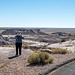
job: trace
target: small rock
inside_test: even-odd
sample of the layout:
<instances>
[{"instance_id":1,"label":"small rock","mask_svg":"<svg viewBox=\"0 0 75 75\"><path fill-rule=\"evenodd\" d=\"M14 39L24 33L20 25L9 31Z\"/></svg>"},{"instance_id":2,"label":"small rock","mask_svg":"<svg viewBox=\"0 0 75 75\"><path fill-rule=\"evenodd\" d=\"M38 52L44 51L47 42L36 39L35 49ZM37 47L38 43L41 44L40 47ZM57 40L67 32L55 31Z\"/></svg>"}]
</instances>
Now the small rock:
<instances>
[{"instance_id":1,"label":"small rock","mask_svg":"<svg viewBox=\"0 0 75 75\"><path fill-rule=\"evenodd\" d=\"M46 52L51 53L53 51L49 49L41 49L42 52Z\"/></svg>"}]
</instances>

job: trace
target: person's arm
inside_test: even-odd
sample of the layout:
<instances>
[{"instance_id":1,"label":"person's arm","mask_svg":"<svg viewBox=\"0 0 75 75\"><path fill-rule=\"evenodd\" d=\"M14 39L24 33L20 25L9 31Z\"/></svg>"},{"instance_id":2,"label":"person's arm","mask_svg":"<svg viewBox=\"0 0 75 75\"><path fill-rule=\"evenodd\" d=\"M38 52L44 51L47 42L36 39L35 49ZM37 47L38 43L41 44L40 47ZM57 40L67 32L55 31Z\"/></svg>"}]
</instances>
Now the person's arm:
<instances>
[{"instance_id":1,"label":"person's arm","mask_svg":"<svg viewBox=\"0 0 75 75\"><path fill-rule=\"evenodd\" d=\"M16 35L15 37L10 37L10 39L16 39Z\"/></svg>"},{"instance_id":2,"label":"person's arm","mask_svg":"<svg viewBox=\"0 0 75 75\"><path fill-rule=\"evenodd\" d=\"M16 36L13 38L16 39Z\"/></svg>"},{"instance_id":3,"label":"person's arm","mask_svg":"<svg viewBox=\"0 0 75 75\"><path fill-rule=\"evenodd\" d=\"M24 37L21 38L24 39Z\"/></svg>"}]
</instances>

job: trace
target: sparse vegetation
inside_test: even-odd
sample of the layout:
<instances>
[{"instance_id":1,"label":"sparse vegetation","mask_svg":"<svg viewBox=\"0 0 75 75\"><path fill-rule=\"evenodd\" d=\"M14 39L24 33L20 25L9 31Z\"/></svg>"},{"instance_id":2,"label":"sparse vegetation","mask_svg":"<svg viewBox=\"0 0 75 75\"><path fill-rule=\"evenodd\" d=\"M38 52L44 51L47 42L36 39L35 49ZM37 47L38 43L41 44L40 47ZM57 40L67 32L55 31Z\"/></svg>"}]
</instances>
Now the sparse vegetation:
<instances>
[{"instance_id":1,"label":"sparse vegetation","mask_svg":"<svg viewBox=\"0 0 75 75\"><path fill-rule=\"evenodd\" d=\"M45 45L41 48L46 48L48 46L46 45Z\"/></svg>"},{"instance_id":2,"label":"sparse vegetation","mask_svg":"<svg viewBox=\"0 0 75 75\"><path fill-rule=\"evenodd\" d=\"M8 47L11 47L11 45L8 45Z\"/></svg>"},{"instance_id":3,"label":"sparse vegetation","mask_svg":"<svg viewBox=\"0 0 75 75\"><path fill-rule=\"evenodd\" d=\"M72 41L75 40L75 38L71 38Z\"/></svg>"},{"instance_id":4,"label":"sparse vegetation","mask_svg":"<svg viewBox=\"0 0 75 75\"><path fill-rule=\"evenodd\" d=\"M66 49L52 49L52 54L66 54L70 52Z\"/></svg>"},{"instance_id":5,"label":"sparse vegetation","mask_svg":"<svg viewBox=\"0 0 75 75\"><path fill-rule=\"evenodd\" d=\"M29 47L30 46L26 45L21 46L25 49L29 49Z\"/></svg>"},{"instance_id":6,"label":"sparse vegetation","mask_svg":"<svg viewBox=\"0 0 75 75\"><path fill-rule=\"evenodd\" d=\"M38 64L42 63L45 64L49 63L53 63L53 58L51 58L53 57L49 58L49 54L45 52L42 52L38 51L36 52L35 52L28 57L28 63L33 64Z\"/></svg>"},{"instance_id":7,"label":"sparse vegetation","mask_svg":"<svg viewBox=\"0 0 75 75\"><path fill-rule=\"evenodd\" d=\"M0 64L1 62L0 66L1 74L3 75L7 74L8 75L10 74L13 75L13 73L16 74L16 71L18 75L24 74L24 75L26 74L31 75L31 71L32 73L32 75L36 75L37 74L41 72L39 71L43 71L45 67L46 68L53 67L54 65L59 64L62 62L66 61L75 57L75 54L73 52L75 48L75 29L70 30L66 29L62 29L58 28L60 29L55 28L57 29L50 28L50 29L48 28L47 27L45 32L45 28L38 29L41 31L36 30L39 28L27 28L29 29L25 28L19 28L15 29L17 28L12 29L8 28L3 28L4 32L1 35L3 36L0 36L1 40L0 38ZM23 47L22 45L23 50L22 51L22 55L20 56L15 56L14 52L16 52L15 43L16 39L15 41L14 36L18 33L16 32L21 32L23 37L24 37L23 42ZM57 49L53 49L56 48L65 48L63 47L67 48L65 49L70 51L66 51L59 49L61 50ZM61 33L61 35L55 32L63 32L67 33L67 34ZM68 35L69 32L73 34L70 36ZM43 66L43 64L47 64L46 65ZM54 63L52 64L48 64L49 63ZM65 39L66 41L66 42L64 41ZM47 34L42 34L45 33ZM54 33L56 34L51 34ZM70 54L65 54L68 53ZM13 33L12 31L13 29ZM11 44L11 48L10 46ZM22 71L21 69L22 67ZM49 53L46 53L47 52ZM32 64L34 65L31 65Z\"/></svg>"},{"instance_id":8,"label":"sparse vegetation","mask_svg":"<svg viewBox=\"0 0 75 75\"><path fill-rule=\"evenodd\" d=\"M1 46L4 47L4 45Z\"/></svg>"},{"instance_id":9,"label":"sparse vegetation","mask_svg":"<svg viewBox=\"0 0 75 75\"><path fill-rule=\"evenodd\" d=\"M4 67L4 64L0 64L0 68Z\"/></svg>"}]
</instances>

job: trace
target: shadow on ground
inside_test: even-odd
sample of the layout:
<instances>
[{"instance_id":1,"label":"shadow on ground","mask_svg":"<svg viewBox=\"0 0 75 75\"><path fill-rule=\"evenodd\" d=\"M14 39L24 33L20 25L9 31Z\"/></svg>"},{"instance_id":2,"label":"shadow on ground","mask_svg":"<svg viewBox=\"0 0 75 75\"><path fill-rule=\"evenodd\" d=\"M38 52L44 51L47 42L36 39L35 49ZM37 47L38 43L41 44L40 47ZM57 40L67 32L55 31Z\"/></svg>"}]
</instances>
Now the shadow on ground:
<instances>
[{"instance_id":1,"label":"shadow on ground","mask_svg":"<svg viewBox=\"0 0 75 75\"><path fill-rule=\"evenodd\" d=\"M39 63L41 64L28 64L27 66L31 67L36 66L46 66L48 64Z\"/></svg>"},{"instance_id":2,"label":"shadow on ground","mask_svg":"<svg viewBox=\"0 0 75 75\"><path fill-rule=\"evenodd\" d=\"M19 55L14 55L16 56L8 57L8 59L11 59L19 57Z\"/></svg>"}]
</instances>

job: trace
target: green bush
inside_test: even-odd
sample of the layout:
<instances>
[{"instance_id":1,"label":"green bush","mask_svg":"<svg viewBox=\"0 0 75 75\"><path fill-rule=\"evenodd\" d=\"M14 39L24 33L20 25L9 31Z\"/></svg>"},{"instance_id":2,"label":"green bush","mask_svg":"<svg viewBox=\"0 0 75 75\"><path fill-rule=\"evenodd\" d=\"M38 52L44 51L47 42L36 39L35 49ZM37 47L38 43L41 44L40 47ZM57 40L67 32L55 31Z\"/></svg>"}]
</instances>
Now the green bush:
<instances>
[{"instance_id":1,"label":"green bush","mask_svg":"<svg viewBox=\"0 0 75 75\"><path fill-rule=\"evenodd\" d=\"M29 47L30 46L26 45L21 46L25 49L29 49Z\"/></svg>"},{"instance_id":2,"label":"green bush","mask_svg":"<svg viewBox=\"0 0 75 75\"><path fill-rule=\"evenodd\" d=\"M28 63L33 64L38 64L42 63L45 64L49 63L53 63L53 58L49 58L49 54L45 52L41 52L37 51L39 52L35 52L31 54L28 58Z\"/></svg>"},{"instance_id":3,"label":"green bush","mask_svg":"<svg viewBox=\"0 0 75 75\"><path fill-rule=\"evenodd\" d=\"M53 49L52 52L52 54L66 54L70 52L66 49Z\"/></svg>"}]
</instances>

